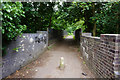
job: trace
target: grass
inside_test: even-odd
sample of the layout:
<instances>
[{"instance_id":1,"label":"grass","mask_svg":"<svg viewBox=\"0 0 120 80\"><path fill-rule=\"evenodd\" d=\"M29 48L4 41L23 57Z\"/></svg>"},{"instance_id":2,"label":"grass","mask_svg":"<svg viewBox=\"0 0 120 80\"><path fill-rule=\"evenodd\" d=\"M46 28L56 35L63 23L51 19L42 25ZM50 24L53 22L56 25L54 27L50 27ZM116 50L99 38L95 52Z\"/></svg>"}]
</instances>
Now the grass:
<instances>
[{"instance_id":1,"label":"grass","mask_svg":"<svg viewBox=\"0 0 120 80\"><path fill-rule=\"evenodd\" d=\"M67 36L62 37L65 39L66 37Z\"/></svg>"},{"instance_id":2,"label":"grass","mask_svg":"<svg viewBox=\"0 0 120 80\"><path fill-rule=\"evenodd\" d=\"M53 48L54 45L55 47L55 43L52 44L47 47L48 51L49 50Z\"/></svg>"},{"instance_id":3,"label":"grass","mask_svg":"<svg viewBox=\"0 0 120 80\"><path fill-rule=\"evenodd\" d=\"M48 50L49 50L53 47L52 46L53 45L48 46Z\"/></svg>"},{"instance_id":4,"label":"grass","mask_svg":"<svg viewBox=\"0 0 120 80\"><path fill-rule=\"evenodd\" d=\"M80 48L78 48L78 52L80 52Z\"/></svg>"},{"instance_id":5,"label":"grass","mask_svg":"<svg viewBox=\"0 0 120 80\"><path fill-rule=\"evenodd\" d=\"M73 40L75 40L75 36L73 34Z\"/></svg>"}]
</instances>

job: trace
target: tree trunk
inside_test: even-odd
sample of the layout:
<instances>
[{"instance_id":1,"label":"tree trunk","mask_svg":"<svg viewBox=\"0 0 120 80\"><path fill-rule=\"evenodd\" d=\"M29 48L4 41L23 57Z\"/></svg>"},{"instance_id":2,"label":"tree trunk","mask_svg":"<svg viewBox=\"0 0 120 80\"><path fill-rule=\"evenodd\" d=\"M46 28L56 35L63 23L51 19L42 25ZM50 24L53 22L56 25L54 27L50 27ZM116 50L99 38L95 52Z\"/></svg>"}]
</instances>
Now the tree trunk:
<instances>
[{"instance_id":1,"label":"tree trunk","mask_svg":"<svg viewBox=\"0 0 120 80\"><path fill-rule=\"evenodd\" d=\"M51 27L51 23L52 19L51 20L52 16L51 14L50 19L49 26L49 30Z\"/></svg>"},{"instance_id":2,"label":"tree trunk","mask_svg":"<svg viewBox=\"0 0 120 80\"><path fill-rule=\"evenodd\" d=\"M119 32L119 24L118 22L116 27L117 35ZM118 12L117 14L117 19L119 19Z\"/></svg>"},{"instance_id":3,"label":"tree trunk","mask_svg":"<svg viewBox=\"0 0 120 80\"><path fill-rule=\"evenodd\" d=\"M119 24L117 22L117 35L119 32Z\"/></svg>"},{"instance_id":4,"label":"tree trunk","mask_svg":"<svg viewBox=\"0 0 120 80\"><path fill-rule=\"evenodd\" d=\"M93 36L96 36L96 21L94 19L94 23L92 24L94 24L93 29ZM95 17L95 3L92 3L93 7L92 13L93 11L93 17Z\"/></svg>"},{"instance_id":5,"label":"tree trunk","mask_svg":"<svg viewBox=\"0 0 120 80\"><path fill-rule=\"evenodd\" d=\"M93 36L96 36L96 20L94 23L93 34Z\"/></svg>"},{"instance_id":6,"label":"tree trunk","mask_svg":"<svg viewBox=\"0 0 120 80\"><path fill-rule=\"evenodd\" d=\"M86 29L87 32L91 31L89 29L88 22L87 11L84 12L85 18L85 22L86 24L84 25L88 26Z\"/></svg>"}]
</instances>

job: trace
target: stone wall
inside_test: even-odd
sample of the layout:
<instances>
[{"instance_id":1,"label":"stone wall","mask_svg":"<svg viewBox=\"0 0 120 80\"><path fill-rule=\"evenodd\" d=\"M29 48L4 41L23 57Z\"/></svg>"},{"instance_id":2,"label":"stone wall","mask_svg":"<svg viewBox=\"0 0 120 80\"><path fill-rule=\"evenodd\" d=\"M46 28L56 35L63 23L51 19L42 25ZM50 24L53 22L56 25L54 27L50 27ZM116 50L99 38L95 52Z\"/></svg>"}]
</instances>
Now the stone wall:
<instances>
[{"instance_id":1,"label":"stone wall","mask_svg":"<svg viewBox=\"0 0 120 80\"><path fill-rule=\"evenodd\" d=\"M10 45L8 46L7 51L7 55L3 57L2 62L2 76L3 78L13 73L17 70L18 70L22 67L29 63L30 62L34 60L42 53L47 49L48 43L48 35L47 31L39 31L36 33L25 33L20 37L19 35L16 40L17 41L12 41Z\"/></svg>"},{"instance_id":2,"label":"stone wall","mask_svg":"<svg viewBox=\"0 0 120 80\"><path fill-rule=\"evenodd\" d=\"M75 30L74 34L75 32L75 39L78 44L80 41L80 36L82 31L81 27L80 29Z\"/></svg>"},{"instance_id":3,"label":"stone wall","mask_svg":"<svg viewBox=\"0 0 120 80\"><path fill-rule=\"evenodd\" d=\"M82 33L82 36L92 36L92 33Z\"/></svg>"},{"instance_id":4,"label":"stone wall","mask_svg":"<svg viewBox=\"0 0 120 80\"><path fill-rule=\"evenodd\" d=\"M81 54L87 65L96 76L96 77L101 78L120 78L120 34L101 34L101 36L100 37L84 36L86 35L82 36L81 35L81 39L80 48Z\"/></svg>"},{"instance_id":5,"label":"stone wall","mask_svg":"<svg viewBox=\"0 0 120 80\"><path fill-rule=\"evenodd\" d=\"M52 41L56 42L53 40L59 41L57 40L62 40L63 38L63 34L64 36L63 32L64 34L63 30L58 30L52 29L48 29L48 37L49 45L51 41Z\"/></svg>"}]
</instances>

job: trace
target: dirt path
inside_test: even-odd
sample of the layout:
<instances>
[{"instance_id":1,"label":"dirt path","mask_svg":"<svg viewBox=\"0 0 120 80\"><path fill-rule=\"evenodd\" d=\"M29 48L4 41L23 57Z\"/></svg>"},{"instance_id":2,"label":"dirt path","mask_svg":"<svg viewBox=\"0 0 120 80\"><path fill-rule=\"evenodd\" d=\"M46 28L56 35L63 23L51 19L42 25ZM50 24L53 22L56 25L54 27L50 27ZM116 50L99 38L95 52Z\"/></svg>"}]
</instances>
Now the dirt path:
<instances>
[{"instance_id":1,"label":"dirt path","mask_svg":"<svg viewBox=\"0 0 120 80\"><path fill-rule=\"evenodd\" d=\"M67 40L61 41L55 45L49 50L48 50L43 54L35 61L34 61L28 65L24 67L15 73L8 77L11 78L94 78L94 76L86 66L84 63L84 62L81 58L79 54L78 49L76 46L74 41L69 39ZM64 57L65 64L65 68L64 70L60 70L58 67L60 62L60 57ZM86 75L82 74L84 73L88 75Z\"/></svg>"}]
</instances>

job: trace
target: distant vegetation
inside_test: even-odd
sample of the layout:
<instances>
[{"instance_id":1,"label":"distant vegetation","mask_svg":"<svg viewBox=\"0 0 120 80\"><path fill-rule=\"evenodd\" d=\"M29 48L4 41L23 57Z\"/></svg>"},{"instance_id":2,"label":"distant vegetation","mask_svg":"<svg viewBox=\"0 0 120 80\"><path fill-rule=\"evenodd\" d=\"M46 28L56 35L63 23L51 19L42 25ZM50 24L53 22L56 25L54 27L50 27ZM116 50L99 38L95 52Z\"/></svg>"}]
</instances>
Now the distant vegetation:
<instances>
[{"instance_id":1,"label":"distant vegetation","mask_svg":"<svg viewBox=\"0 0 120 80\"><path fill-rule=\"evenodd\" d=\"M3 37L2 38L3 44L3 48L4 50L7 44L12 40L16 38L16 36L20 35L25 32L29 33L38 31L39 30L47 30L47 28L49 28L61 30L65 30L65 29L70 33L79 28L83 28L81 29L85 32L92 32L93 34L93 36L100 36L100 34L111 33L120 33L120 2L111 2L107 3L95 2L62 2L64 3L58 2L16 2L3 2L2 5L2 11L0 11L0 15L2 15L2 19L1 17L2 23L2 27L0 27L2 30Z\"/></svg>"}]
</instances>

